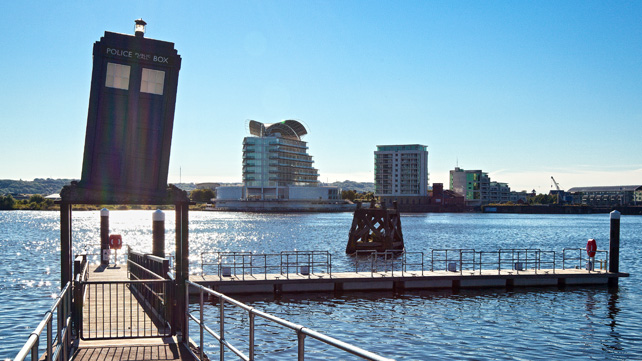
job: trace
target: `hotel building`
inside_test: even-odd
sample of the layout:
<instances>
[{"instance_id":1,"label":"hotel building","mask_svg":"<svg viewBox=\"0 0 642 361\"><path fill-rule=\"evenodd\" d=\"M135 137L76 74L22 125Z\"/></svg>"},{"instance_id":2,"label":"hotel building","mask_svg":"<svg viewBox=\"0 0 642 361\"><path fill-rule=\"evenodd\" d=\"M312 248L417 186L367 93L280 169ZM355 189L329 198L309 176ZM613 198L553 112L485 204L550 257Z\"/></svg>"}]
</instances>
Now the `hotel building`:
<instances>
[{"instance_id":1,"label":"hotel building","mask_svg":"<svg viewBox=\"0 0 642 361\"><path fill-rule=\"evenodd\" d=\"M313 167L313 159L308 153L308 145L302 138L308 132L301 122L294 120L286 120L277 123L265 124L252 120L247 123L251 135L243 139L243 157L242 164L243 187L217 187L216 208L230 210L269 211L286 210L299 211L342 211L351 210L353 205L343 201L341 197L341 188L330 186L320 186L318 180L319 174L317 169Z\"/></svg>"}]
</instances>

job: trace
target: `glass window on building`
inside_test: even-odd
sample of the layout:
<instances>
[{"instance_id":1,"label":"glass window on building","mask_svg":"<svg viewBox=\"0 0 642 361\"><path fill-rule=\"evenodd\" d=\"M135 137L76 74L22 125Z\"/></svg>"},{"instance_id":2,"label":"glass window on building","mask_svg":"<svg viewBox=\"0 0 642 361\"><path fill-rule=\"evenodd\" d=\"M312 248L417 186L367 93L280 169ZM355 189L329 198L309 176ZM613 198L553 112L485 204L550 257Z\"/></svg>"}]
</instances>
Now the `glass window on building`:
<instances>
[{"instance_id":1,"label":"glass window on building","mask_svg":"<svg viewBox=\"0 0 642 361\"><path fill-rule=\"evenodd\" d=\"M142 74L142 78L140 92L155 94L159 95L163 95L164 81L165 72L163 71L149 69L143 68Z\"/></svg>"},{"instance_id":2,"label":"glass window on building","mask_svg":"<svg viewBox=\"0 0 642 361\"><path fill-rule=\"evenodd\" d=\"M107 65L107 69L105 85L107 87L119 89L128 90L129 84L130 73L131 67L127 65L118 64L109 62Z\"/></svg>"}]
</instances>

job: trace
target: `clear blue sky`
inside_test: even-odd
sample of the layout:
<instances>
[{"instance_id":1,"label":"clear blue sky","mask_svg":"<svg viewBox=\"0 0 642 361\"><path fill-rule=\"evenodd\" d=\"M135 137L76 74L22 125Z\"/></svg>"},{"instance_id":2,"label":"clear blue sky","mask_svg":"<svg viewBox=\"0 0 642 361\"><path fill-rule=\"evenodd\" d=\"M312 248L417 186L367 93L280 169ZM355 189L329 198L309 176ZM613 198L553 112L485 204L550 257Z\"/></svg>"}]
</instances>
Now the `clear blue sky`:
<instances>
[{"instance_id":1,"label":"clear blue sky","mask_svg":"<svg viewBox=\"0 0 642 361\"><path fill-rule=\"evenodd\" d=\"M428 145L430 181L448 183L448 171L456 166L487 171L493 180L508 182L513 190L532 189L548 193L552 174L562 187L598 185L642 184L642 1L329 1L119 1L101 2L3 1L0 10L0 71L0 179L80 178L90 83L92 46L107 31L133 33L133 20L141 17L148 22L147 37L174 42L182 58L168 181L206 181L241 181L241 151L247 118L269 123L287 119L303 120L309 127L308 146L323 180L373 181L373 151L381 144L421 144Z\"/></svg>"}]
</instances>

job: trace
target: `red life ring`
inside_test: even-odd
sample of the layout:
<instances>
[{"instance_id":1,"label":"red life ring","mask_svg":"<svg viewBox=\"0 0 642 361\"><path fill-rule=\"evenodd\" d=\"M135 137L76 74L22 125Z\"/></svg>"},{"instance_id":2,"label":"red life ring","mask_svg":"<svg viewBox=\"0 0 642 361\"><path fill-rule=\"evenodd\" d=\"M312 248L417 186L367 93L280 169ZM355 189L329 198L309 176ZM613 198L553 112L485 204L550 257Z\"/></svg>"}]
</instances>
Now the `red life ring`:
<instances>
[{"instance_id":1,"label":"red life ring","mask_svg":"<svg viewBox=\"0 0 642 361\"><path fill-rule=\"evenodd\" d=\"M122 239L121 235L117 234L113 234L109 236L109 241L110 249L115 249L117 250L122 248Z\"/></svg>"},{"instance_id":2,"label":"red life ring","mask_svg":"<svg viewBox=\"0 0 642 361\"><path fill-rule=\"evenodd\" d=\"M597 249L596 240L594 239L589 239L586 246L586 250L589 257L595 257L595 256Z\"/></svg>"}]
</instances>

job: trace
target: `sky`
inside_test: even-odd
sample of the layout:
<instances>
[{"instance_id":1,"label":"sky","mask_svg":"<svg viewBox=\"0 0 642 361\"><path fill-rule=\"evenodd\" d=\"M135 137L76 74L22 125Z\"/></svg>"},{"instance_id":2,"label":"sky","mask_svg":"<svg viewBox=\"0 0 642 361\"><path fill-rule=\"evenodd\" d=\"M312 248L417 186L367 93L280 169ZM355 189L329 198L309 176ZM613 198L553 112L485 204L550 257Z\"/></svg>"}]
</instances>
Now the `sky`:
<instances>
[{"instance_id":1,"label":"sky","mask_svg":"<svg viewBox=\"0 0 642 361\"><path fill-rule=\"evenodd\" d=\"M170 159L169 182L241 182L242 138L248 135L247 119L270 123L288 119L302 120L310 132L305 137L322 182L349 181L374 182L374 152L379 144L422 144L428 146L430 183L449 183L449 171L455 167L485 170L493 181L507 182L512 190L533 190L546 194L552 187L551 175L562 187L642 184L642 1L323 1L58 1L4 1L0 6L0 135L0 179L80 178L91 77L93 44L107 31L134 34L134 20L141 17L148 23L146 37L173 42L182 58Z\"/></svg>"}]
</instances>

